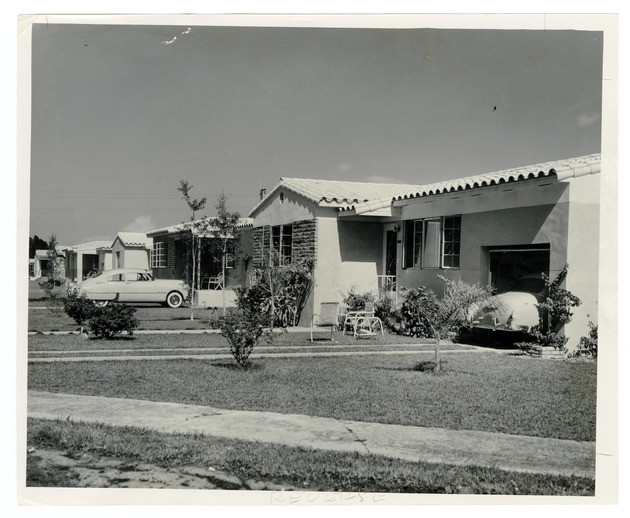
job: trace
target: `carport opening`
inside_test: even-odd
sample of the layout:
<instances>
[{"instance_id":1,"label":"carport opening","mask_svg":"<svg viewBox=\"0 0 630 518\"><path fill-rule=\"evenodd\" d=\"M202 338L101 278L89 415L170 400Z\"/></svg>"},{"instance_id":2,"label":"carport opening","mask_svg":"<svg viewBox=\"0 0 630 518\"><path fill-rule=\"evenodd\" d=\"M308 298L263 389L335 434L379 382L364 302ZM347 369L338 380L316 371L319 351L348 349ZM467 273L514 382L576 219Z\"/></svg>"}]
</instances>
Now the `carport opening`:
<instances>
[{"instance_id":1,"label":"carport opening","mask_svg":"<svg viewBox=\"0 0 630 518\"><path fill-rule=\"evenodd\" d=\"M497 293L504 293L524 284L527 279L541 279L541 273L549 274L550 256L550 247L548 243L543 245L521 245L506 247L488 248L489 258L489 282L495 289Z\"/></svg>"}]
</instances>

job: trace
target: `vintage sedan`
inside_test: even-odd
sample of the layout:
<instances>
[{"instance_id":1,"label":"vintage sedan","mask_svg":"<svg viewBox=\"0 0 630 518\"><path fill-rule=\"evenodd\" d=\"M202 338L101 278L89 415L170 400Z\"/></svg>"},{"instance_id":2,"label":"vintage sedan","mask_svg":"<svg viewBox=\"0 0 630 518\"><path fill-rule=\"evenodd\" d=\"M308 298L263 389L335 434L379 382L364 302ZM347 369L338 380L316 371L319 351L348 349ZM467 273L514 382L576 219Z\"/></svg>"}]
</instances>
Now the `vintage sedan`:
<instances>
[{"instance_id":1,"label":"vintage sedan","mask_svg":"<svg viewBox=\"0 0 630 518\"><path fill-rule=\"evenodd\" d=\"M494 331L523 332L527 333L535 326L539 324L539 312L536 304L542 301L545 288L545 283L541 275L526 275L517 281L511 290L494 296L494 304L476 313L472 320L473 329L486 329Z\"/></svg>"},{"instance_id":2,"label":"vintage sedan","mask_svg":"<svg viewBox=\"0 0 630 518\"><path fill-rule=\"evenodd\" d=\"M87 279L75 287L74 292L80 295L84 295L98 306L105 307L109 302L140 303L148 303L152 302L159 303L172 308L177 308L181 306L188 292L188 288L183 281L177 280L155 279L148 270L140 269L115 269L101 272Z\"/></svg>"}]
</instances>

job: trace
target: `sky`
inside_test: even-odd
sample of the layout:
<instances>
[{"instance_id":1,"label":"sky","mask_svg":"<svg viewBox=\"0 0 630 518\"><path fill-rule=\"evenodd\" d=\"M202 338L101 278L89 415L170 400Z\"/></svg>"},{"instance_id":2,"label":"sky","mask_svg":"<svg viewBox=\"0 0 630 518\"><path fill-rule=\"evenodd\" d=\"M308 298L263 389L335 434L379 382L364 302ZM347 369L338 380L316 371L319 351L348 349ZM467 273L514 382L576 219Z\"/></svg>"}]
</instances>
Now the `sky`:
<instances>
[{"instance_id":1,"label":"sky","mask_svg":"<svg viewBox=\"0 0 630 518\"><path fill-rule=\"evenodd\" d=\"M53 233L60 244L72 245L95 240L113 240L119 231L143 232L183 222L191 215L177 188L181 179L193 185L192 196L208 198L205 214L212 216L220 192L228 195L228 208L246 216L259 200L260 187L270 190L284 177L422 184L596 153L601 151L602 81L602 32L561 30L385 29L278 27L216 27L195 25L104 25L39 23L33 26L30 197L30 234L46 239Z\"/></svg>"}]
</instances>

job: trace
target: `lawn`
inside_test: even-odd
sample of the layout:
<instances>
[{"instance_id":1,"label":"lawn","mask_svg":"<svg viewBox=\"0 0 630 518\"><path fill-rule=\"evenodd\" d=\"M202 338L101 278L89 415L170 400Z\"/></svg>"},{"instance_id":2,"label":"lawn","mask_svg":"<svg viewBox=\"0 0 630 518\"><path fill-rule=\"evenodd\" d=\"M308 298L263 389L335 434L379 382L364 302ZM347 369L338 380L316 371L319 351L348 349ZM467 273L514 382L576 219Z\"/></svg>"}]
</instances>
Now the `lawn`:
<instances>
[{"instance_id":1,"label":"lawn","mask_svg":"<svg viewBox=\"0 0 630 518\"><path fill-rule=\"evenodd\" d=\"M93 481L99 466L111 466L114 460L120 462L119 477L112 479L111 469L101 469L100 487L134 487L130 473L139 471L145 480L160 469L169 471L173 480L182 480L177 475L191 465L198 477L223 483L217 488L234 489L365 492L376 493L472 494L593 496L595 480L576 477L565 477L507 472L498 469L403 461L379 456L309 449L188 434L166 434L139 428L113 427L103 425L29 419L27 442L32 451L27 458L27 486L83 487L74 468L92 472L89 479ZM63 465L43 464L42 453L50 450L63 452ZM182 489L191 482L189 477L184 481L168 487ZM218 470L228 475L228 482L214 475Z\"/></svg>"},{"instance_id":2,"label":"lawn","mask_svg":"<svg viewBox=\"0 0 630 518\"><path fill-rule=\"evenodd\" d=\"M187 334L183 333L165 334L153 333L147 334L137 333L132 336L121 335L112 340L90 338L86 339L81 338L78 333L55 335L41 333L28 336L28 352L45 351L59 351L74 352L96 350L106 350L114 352L124 350L139 352L143 350L163 350L172 349L184 351L195 348L206 352L229 352L229 343L217 330L207 330L204 332ZM370 347L383 349L389 346L408 345L421 346L430 350L434 349L432 339L413 338L390 334L358 340L350 335L335 332L333 343L328 339L329 333L314 333L314 342L310 342L310 332L286 332L277 329L273 334L268 335L259 342L259 347L299 348L297 349L331 347L337 350L343 347ZM445 344L443 348L472 349L468 346Z\"/></svg>"},{"instance_id":3,"label":"lawn","mask_svg":"<svg viewBox=\"0 0 630 518\"><path fill-rule=\"evenodd\" d=\"M587 362L544 361L524 356L471 351L470 346L444 345L443 374L431 373L432 346L428 341L390 335L362 341L335 333L335 343L308 341L308 333L276 333L272 342L263 342L254 353L312 353L312 357L255 358L251 369L241 370L229 356L214 360L174 358L170 359L28 363L28 389L36 390L205 405L228 409L293 413L352 420L464 430L473 430L585 441L595 441L596 389L596 364ZM594 480L511 473L492 469L406 462L382 457L324 451L190 435L168 435L147 430L28 419L28 443L37 450L60 450L71 459L96 458L121 460L131 463L148 463L168 469L189 465L212 466L237 476L247 489L251 481L270 481L294 490L498 494L593 495ZM39 334L28 336L29 358L89 356L228 354L228 342L218 333L191 334L137 335L112 340L82 339L78 334L61 336ZM220 312L195 310L195 320L190 321L190 308L170 309L146 304L138 308L139 329L211 330ZM76 481L63 465L57 471L32 454L27 463L28 485L73 485ZM62 312L30 308L29 331L76 331L77 325ZM334 358L320 353L350 351L360 354ZM32 299L30 305L42 307L45 301Z\"/></svg>"},{"instance_id":4,"label":"lawn","mask_svg":"<svg viewBox=\"0 0 630 518\"><path fill-rule=\"evenodd\" d=\"M230 359L212 361L183 359L140 361L29 363L28 388L36 390L195 404L235 410L253 410L303 414L351 420L468 430L474 430L587 441L595 441L596 389L596 364L587 362L543 361L527 357L485 353L444 353L444 373L437 376L424 368L432 358L431 351L414 355L388 355L335 357L257 358L249 370L243 371Z\"/></svg>"},{"instance_id":5,"label":"lawn","mask_svg":"<svg viewBox=\"0 0 630 518\"><path fill-rule=\"evenodd\" d=\"M185 307L174 309L162 307L154 304L135 305L137 310L135 316L139 321L138 329L155 330L171 329L178 330L203 330L216 328L216 322L221 313L220 310L195 309L193 313L195 320L191 320L191 308ZM80 327L61 309L37 309L46 307L45 303L31 302L28 317L28 332L75 331Z\"/></svg>"}]
</instances>

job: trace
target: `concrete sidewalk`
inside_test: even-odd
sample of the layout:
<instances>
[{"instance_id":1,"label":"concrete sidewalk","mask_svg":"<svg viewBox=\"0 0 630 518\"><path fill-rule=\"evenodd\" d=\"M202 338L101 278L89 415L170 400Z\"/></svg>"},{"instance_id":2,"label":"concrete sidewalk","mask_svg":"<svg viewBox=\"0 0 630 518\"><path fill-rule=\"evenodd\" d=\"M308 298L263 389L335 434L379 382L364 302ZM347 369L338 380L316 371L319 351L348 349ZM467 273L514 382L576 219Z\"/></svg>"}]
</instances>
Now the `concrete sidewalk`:
<instances>
[{"instance_id":1,"label":"concrete sidewalk","mask_svg":"<svg viewBox=\"0 0 630 518\"><path fill-rule=\"evenodd\" d=\"M235 411L195 405L29 391L28 396L28 417L47 419L70 419L74 421L97 422L117 426L131 426L150 429L168 433L203 433L207 435L321 449L380 455L411 461L492 467L510 471L595 477L595 443L471 431L463 431L340 420L302 415L267 412Z\"/></svg>"}]
</instances>

